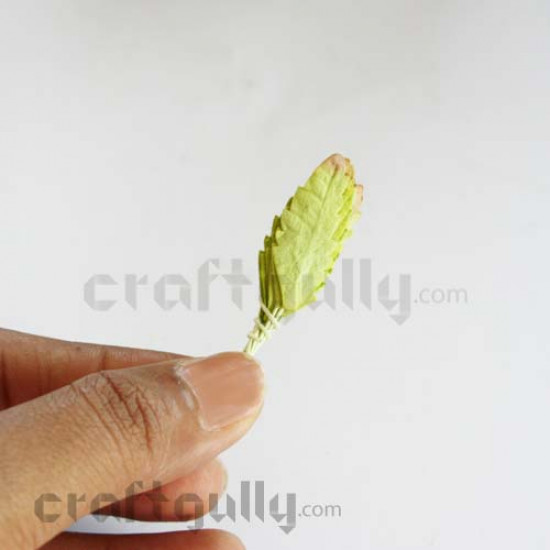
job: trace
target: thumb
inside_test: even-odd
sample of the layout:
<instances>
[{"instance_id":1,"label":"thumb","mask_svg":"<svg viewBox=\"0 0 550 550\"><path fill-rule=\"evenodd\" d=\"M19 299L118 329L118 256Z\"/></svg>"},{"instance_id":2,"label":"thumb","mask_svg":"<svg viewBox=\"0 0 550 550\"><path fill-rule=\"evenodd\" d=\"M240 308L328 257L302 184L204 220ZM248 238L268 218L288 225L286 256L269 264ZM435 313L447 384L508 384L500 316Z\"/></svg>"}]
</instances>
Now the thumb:
<instances>
[{"instance_id":1,"label":"thumb","mask_svg":"<svg viewBox=\"0 0 550 550\"><path fill-rule=\"evenodd\" d=\"M146 485L153 481L165 483L190 472L214 457L245 434L261 409L263 394L263 374L261 368L250 356L239 353L223 353L206 358L194 359L175 359L151 365L101 372L87 376L54 392L0 413L0 446L3 450L0 462L0 475L10 504L0 520L0 531L13 537L12 548L34 548L41 545L78 518L108 503L97 499L99 494L111 500L124 498L131 484L143 487L135 492L151 489ZM36 512L37 503L42 495L48 495L47 517Z\"/></svg>"}]
</instances>

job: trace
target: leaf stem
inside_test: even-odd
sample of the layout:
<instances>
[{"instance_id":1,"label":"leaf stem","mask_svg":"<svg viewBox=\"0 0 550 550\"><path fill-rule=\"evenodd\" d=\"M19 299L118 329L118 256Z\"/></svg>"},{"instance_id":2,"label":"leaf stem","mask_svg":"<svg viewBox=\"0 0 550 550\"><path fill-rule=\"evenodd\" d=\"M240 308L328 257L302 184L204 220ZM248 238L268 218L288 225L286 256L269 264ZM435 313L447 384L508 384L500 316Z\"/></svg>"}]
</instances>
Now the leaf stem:
<instances>
[{"instance_id":1,"label":"leaf stem","mask_svg":"<svg viewBox=\"0 0 550 550\"><path fill-rule=\"evenodd\" d=\"M273 317L273 320L269 319L266 323L261 323L260 318L262 312L261 311L254 321L254 327L248 335L248 341L243 351L251 355L254 355L264 342L270 338L273 331L279 326L279 321L283 318L284 310L281 308L275 308L271 313Z\"/></svg>"}]
</instances>

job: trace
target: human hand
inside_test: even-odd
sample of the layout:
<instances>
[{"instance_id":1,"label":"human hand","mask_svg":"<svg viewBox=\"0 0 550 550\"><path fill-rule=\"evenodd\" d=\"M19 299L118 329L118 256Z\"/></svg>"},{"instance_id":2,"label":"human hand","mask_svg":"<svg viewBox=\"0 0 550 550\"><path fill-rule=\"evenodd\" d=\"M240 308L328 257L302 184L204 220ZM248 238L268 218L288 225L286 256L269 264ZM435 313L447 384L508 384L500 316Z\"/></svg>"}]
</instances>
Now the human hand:
<instances>
[{"instance_id":1,"label":"human hand","mask_svg":"<svg viewBox=\"0 0 550 550\"><path fill-rule=\"evenodd\" d=\"M197 550L235 550L243 548L236 537L218 530L123 536L62 533L75 519L100 509L102 513L142 520L178 520L195 518L200 508L190 501L175 507L176 496L192 493L199 496L205 513L209 507L208 494L221 494L225 485L225 471L215 457L245 434L259 414L263 396L263 377L261 368L252 358L240 353L225 353L205 358L190 358L167 353L61 341L0 329L0 478L2 482L2 496L0 500L0 540L2 549L93 550L147 550L155 548ZM162 483L162 489L126 498L128 487L142 483L142 492L152 487L153 481ZM42 500L40 495L56 495ZM114 498L118 503L106 506Z\"/></svg>"}]
</instances>

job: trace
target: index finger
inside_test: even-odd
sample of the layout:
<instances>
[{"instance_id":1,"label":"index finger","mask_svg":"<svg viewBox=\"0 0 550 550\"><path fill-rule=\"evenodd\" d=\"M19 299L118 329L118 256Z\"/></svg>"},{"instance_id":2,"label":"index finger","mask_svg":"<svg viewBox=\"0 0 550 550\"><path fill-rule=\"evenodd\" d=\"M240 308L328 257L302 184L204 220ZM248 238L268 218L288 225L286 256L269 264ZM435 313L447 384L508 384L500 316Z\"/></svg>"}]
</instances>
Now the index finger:
<instances>
[{"instance_id":1,"label":"index finger","mask_svg":"<svg viewBox=\"0 0 550 550\"><path fill-rule=\"evenodd\" d=\"M89 374L105 370L118 369L154 363L177 357L186 358L186 356L166 352L59 340L0 328L0 410L25 402L55 390Z\"/></svg>"}]
</instances>

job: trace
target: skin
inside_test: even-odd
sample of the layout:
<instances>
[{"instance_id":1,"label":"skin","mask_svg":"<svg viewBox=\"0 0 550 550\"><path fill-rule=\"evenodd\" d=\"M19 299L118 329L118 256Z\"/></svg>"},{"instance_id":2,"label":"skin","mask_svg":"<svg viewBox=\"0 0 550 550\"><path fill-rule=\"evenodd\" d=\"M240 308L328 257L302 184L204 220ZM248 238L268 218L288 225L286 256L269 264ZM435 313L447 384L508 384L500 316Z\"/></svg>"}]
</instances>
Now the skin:
<instances>
[{"instance_id":1,"label":"skin","mask_svg":"<svg viewBox=\"0 0 550 550\"><path fill-rule=\"evenodd\" d=\"M46 510L60 512L54 521L40 521L35 512L35 500L44 493L90 495L111 493L118 501L108 505L104 502L94 509L90 502L77 503L77 518L95 512L141 520L172 521L196 518L199 507L189 502L176 511L174 502L178 495L193 493L201 498L203 514L209 510L209 494L222 494L226 483L226 473L216 455L245 435L260 412L257 405L242 418L214 431L205 430L198 418L199 413L182 398L181 387L173 378L174 365L186 365L192 358L160 352L62 341L0 329L0 477L3 487L0 503L0 538L3 548L61 550L147 550L155 548L197 550L235 550L245 548L232 534L216 530L186 531L162 534L117 536L62 533L75 520L50 502ZM151 489L153 480L161 483L154 496L163 495L163 503L155 505L147 491L126 498L126 487L138 480ZM242 354L222 354L217 360L244 361Z\"/></svg>"}]
</instances>

